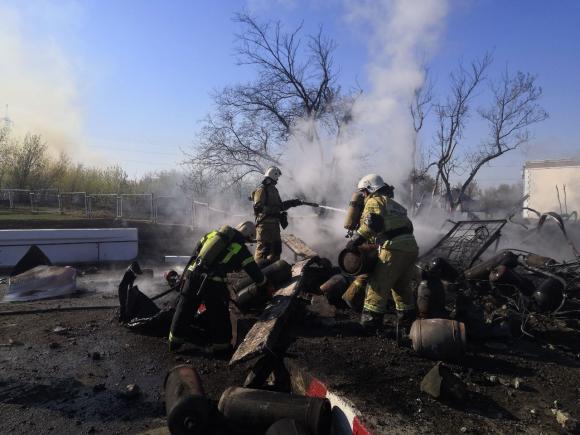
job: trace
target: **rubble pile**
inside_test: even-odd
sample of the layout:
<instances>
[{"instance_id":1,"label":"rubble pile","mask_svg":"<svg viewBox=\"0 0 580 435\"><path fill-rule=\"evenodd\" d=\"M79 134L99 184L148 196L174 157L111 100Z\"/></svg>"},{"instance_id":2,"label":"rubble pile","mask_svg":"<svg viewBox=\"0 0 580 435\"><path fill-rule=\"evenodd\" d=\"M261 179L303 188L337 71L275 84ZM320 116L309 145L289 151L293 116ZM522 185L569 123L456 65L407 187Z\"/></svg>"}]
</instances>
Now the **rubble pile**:
<instances>
[{"instance_id":1,"label":"rubble pile","mask_svg":"<svg viewBox=\"0 0 580 435\"><path fill-rule=\"evenodd\" d=\"M533 397L541 394L531 380L536 373L548 380L545 365L519 369L515 348L545 364L551 364L549 354L534 355L538 348L555 353L564 367L580 367L578 343L567 343L563 336L580 337L580 258L565 261L519 249L496 249L507 220L455 222L452 229L418 260L413 285L418 317L409 329L397 329L397 322L374 335L367 334L358 324L365 284L374 261L372 248L357 253L342 250L336 266L294 235L285 236L284 242L294 255L294 265L282 259L261 269L276 290L272 298L265 297L245 273L229 275L232 315L235 319L234 352L219 370L205 349L206 318L203 303L192 320L192 330L201 338L170 359L163 387L166 423L171 433L325 434L330 433L385 433L392 426L425 433L474 432L483 417L491 420L486 430L496 432L516 430L521 423L530 428L547 414L555 427L571 434L578 430L578 411L568 392L548 402ZM129 350L133 336L167 337L181 282L179 270L165 273L166 286L151 297L134 283L151 279L154 274L134 261L123 273L118 289L119 306L116 317L123 329L137 334L125 336L123 345ZM64 352L75 339L76 329L61 321L48 329L52 342L44 346L50 353ZM124 401L139 404L151 398L146 385L123 377L118 395ZM91 348L84 353L93 365L106 364L115 352ZM504 398L509 403L518 399L527 406L517 418L496 403ZM90 387L91 395L107 395L112 386L102 379ZM28 344L12 338L4 340L6 348L27 348ZM451 414L449 423L433 423L442 410ZM85 327L94 332L100 327L90 321ZM227 370L242 374L240 378L222 374ZM495 354L506 354L510 362L503 361ZM159 369L146 372L160 378ZM212 383L209 392L204 387L207 380ZM155 337L156 346L167 346Z\"/></svg>"}]
</instances>

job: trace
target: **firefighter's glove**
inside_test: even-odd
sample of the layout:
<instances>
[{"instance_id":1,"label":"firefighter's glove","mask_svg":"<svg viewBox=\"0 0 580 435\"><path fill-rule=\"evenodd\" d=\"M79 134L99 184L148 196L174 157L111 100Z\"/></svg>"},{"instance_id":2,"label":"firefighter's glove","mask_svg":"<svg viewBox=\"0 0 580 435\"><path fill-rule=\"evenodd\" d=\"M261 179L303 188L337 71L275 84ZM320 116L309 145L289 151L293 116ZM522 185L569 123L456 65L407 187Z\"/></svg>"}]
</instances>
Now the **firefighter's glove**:
<instances>
[{"instance_id":1,"label":"firefighter's glove","mask_svg":"<svg viewBox=\"0 0 580 435\"><path fill-rule=\"evenodd\" d=\"M264 283L258 287L258 289L259 293L267 297L269 301L273 296L275 292L275 289L271 282L267 279L266 279Z\"/></svg>"},{"instance_id":2,"label":"firefighter's glove","mask_svg":"<svg viewBox=\"0 0 580 435\"><path fill-rule=\"evenodd\" d=\"M290 208L296 207L302 205L302 201L299 199L290 199L292 200L287 200L282 202L282 208L283 210L287 210Z\"/></svg>"},{"instance_id":3,"label":"firefighter's glove","mask_svg":"<svg viewBox=\"0 0 580 435\"><path fill-rule=\"evenodd\" d=\"M363 236L358 233L355 233L354 235L349 241L346 246L346 249L352 251L356 251L358 247L359 246L364 243L365 239Z\"/></svg>"},{"instance_id":4,"label":"firefighter's glove","mask_svg":"<svg viewBox=\"0 0 580 435\"><path fill-rule=\"evenodd\" d=\"M279 214L279 218L280 226L284 229L288 227L288 216L286 212L282 212Z\"/></svg>"}]
</instances>

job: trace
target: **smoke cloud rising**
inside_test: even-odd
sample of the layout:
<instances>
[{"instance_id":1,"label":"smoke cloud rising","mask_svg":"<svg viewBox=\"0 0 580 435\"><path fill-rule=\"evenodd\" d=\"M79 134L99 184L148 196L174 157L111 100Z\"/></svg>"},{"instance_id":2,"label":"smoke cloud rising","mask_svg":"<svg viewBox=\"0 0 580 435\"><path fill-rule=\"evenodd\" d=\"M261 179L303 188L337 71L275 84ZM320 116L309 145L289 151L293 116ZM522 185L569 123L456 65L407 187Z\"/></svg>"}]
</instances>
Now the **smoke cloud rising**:
<instances>
[{"instance_id":1,"label":"smoke cloud rising","mask_svg":"<svg viewBox=\"0 0 580 435\"><path fill-rule=\"evenodd\" d=\"M41 38L36 34L32 35L30 29L35 26L31 23L28 14L24 15L22 11L8 5L0 5L0 114L4 118L5 105L8 105L8 112L14 132L18 137L27 133L41 134L54 154L64 150L70 154L78 154L78 148L81 143L82 114L77 87L70 63L65 54L54 40L45 35ZM32 1L29 8L33 15L45 13L48 6Z\"/></svg>"},{"instance_id":2,"label":"smoke cloud rising","mask_svg":"<svg viewBox=\"0 0 580 435\"><path fill-rule=\"evenodd\" d=\"M409 111L414 92L425 80L423 66L435 52L439 37L443 29L448 10L448 2L444 0L408 1L404 0L358 1L346 2L347 22L367 39L371 61L367 66L369 90L358 97L353 107L353 118L338 137L321 137L319 146L310 146L305 141L313 129L312 120L304 120L290 144L289 151L284 155L283 168L291 177L291 186L281 186L289 194L303 193L313 196L315 200L325 199L330 204L345 207L358 179L368 173L380 173L388 183L398 186L407 178L413 165L414 132ZM337 216L334 222L329 222L330 226L341 232L343 216ZM315 234L303 234L308 241ZM304 230L304 224L298 231L308 232L313 230Z\"/></svg>"}]
</instances>

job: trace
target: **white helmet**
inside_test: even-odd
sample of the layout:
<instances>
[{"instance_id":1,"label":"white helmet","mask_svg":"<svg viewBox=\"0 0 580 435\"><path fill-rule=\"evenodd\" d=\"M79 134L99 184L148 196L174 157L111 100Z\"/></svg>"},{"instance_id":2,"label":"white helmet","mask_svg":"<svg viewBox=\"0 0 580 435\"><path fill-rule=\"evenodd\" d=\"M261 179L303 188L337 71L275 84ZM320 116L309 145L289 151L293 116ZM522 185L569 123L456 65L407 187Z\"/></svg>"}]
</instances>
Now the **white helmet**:
<instances>
[{"instance_id":1,"label":"white helmet","mask_svg":"<svg viewBox=\"0 0 580 435\"><path fill-rule=\"evenodd\" d=\"M357 187L360 190L366 190L371 193L375 192L381 188L387 185L381 176L376 174L368 174L363 177L360 180Z\"/></svg>"},{"instance_id":2,"label":"white helmet","mask_svg":"<svg viewBox=\"0 0 580 435\"><path fill-rule=\"evenodd\" d=\"M242 222L236 226L236 230L240 232L248 242L252 242L256 240L256 227L254 223L250 221L245 221L243 222Z\"/></svg>"},{"instance_id":3,"label":"white helmet","mask_svg":"<svg viewBox=\"0 0 580 435\"><path fill-rule=\"evenodd\" d=\"M264 176L272 179L277 182L279 178L282 174L281 170L277 167L275 166L271 166L265 171Z\"/></svg>"}]
</instances>

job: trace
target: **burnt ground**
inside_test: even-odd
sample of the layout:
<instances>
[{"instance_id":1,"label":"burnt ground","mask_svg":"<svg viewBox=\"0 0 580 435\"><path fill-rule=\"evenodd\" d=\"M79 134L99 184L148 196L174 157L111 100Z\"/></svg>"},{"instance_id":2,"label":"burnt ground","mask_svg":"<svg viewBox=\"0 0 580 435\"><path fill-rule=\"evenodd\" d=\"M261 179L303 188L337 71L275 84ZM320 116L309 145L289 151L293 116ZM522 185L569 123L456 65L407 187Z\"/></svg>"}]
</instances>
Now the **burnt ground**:
<instances>
[{"instance_id":1,"label":"burnt ground","mask_svg":"<svg viewBox=\"0 0 580 435\"><path fill-rule=\"evenodd\" d=\"M556 332L544 331L538 340L525 337L470 344L465 360L447 365L467 383L468 395L462 403L437 401L419 391L419 383L435 362L416 356L409 347L400 347L388 336L363 337L358 335L350 323L355 317L339 309L335 323L297 316L289 333L293 340L287 354L327 382L332 389L348 398L366 415L374 433L563 433L551 410L557 400L559 408L580 419L580 334L569 328L560 329ZM199 371L208 396L217 400L225 387L242 384L247 372L248 366L229 368L226 360L215 359L190 349L176 355L167 352L165 338L134 334L116 323L114 309L0 316L0 433L22 434L27 433L166 433L162 385L167 370L177 364L191 362ZM113 270L83 277L80 281L89 290L79 297L22 304L0 305L2 311L74 305L117 305L115 288L123 269ZM149 296L165 287L157 271L149 286L136 281L140 288ZM517 389L488 381L491 374L510 380L518 377L523 385ZM137 383L142 393L136 397L127 396L125 387Z\"/></svg>"},{"instance_id":2,"label":"burnt ground","mask_svg":"<svg viewBox=\"0 0 580 435\"><path fill-rule=\"evenodd\" d=\"M309 324L297 329L297 339L288 351L297 356L315 373L329 381L329 386L342 393L356 404L359 409L371 416L370 423L378 433L473 433L477 434L526 432L531 433L563 433L551 410L556 399L560 408L580 418L580 333L569 330L553 333L547 331L542 335L546 341L533 340L526 337L504 341L471 344L465 359L446 365L467 384L468 397L460 403L452 401L438 401L420 391L420 382L435 363L416 355L410 347L399 347L393 339L388 337L362 337L352 333L353 329L348 323L332 326L320 325L316 328ZM508 381L521 380L521 386L517 389L489 381L490 374ZM351 316L344 314L345 319Z\"/></svg>"}]
</instances>

